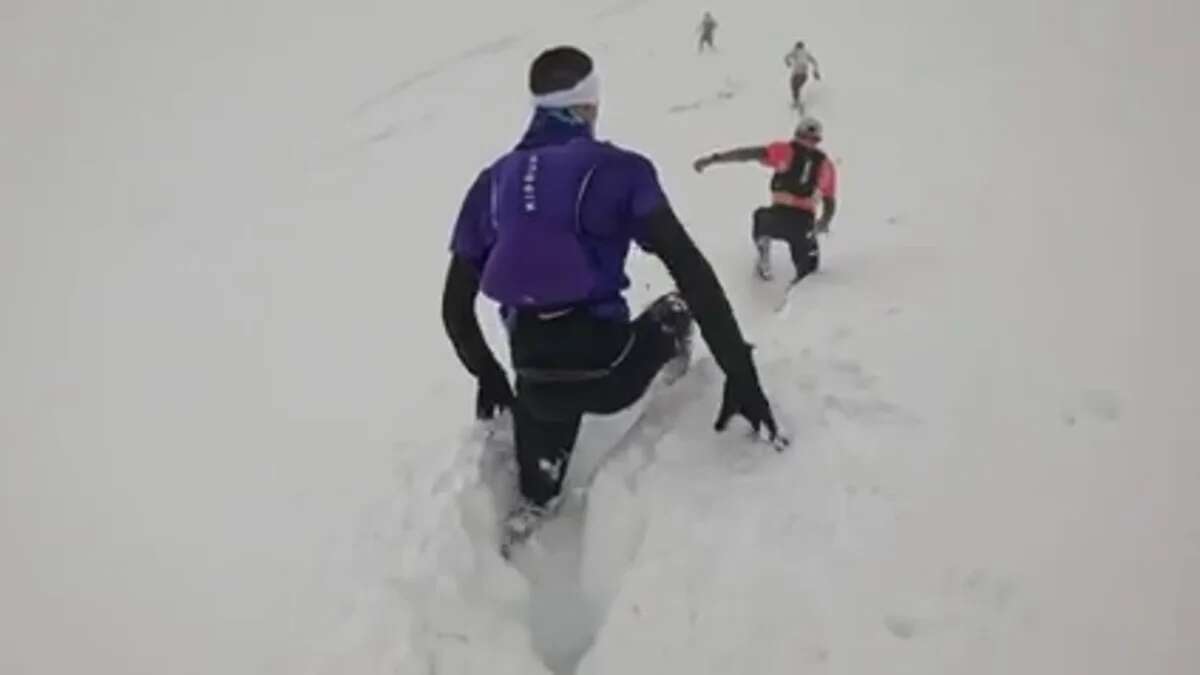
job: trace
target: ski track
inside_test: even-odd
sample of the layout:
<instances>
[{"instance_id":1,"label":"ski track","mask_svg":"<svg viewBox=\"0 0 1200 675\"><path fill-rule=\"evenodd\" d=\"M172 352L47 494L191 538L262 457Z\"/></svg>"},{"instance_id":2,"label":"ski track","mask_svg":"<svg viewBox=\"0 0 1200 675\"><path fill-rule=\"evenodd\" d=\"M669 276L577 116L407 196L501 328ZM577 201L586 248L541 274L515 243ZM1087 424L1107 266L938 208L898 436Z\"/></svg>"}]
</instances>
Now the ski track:
<instances>
[{"instance_id":1,"label":"ski track","mask_svg":"<svg viewBox=\"0 0 1200 675\"><path fill-rule=\"evenodd\" d=\"M439 77L447 77L453 74L456 69L470 65L474 62L509 51L519 45L521 38L515 34L473 47L430 66L393 84L383 91L371 97L357 106L353 116L361 116L384 104L396 106L407 102L396 99L402 95L408 96L411 89L418 85Z\"/></svg>"}]
</instances>

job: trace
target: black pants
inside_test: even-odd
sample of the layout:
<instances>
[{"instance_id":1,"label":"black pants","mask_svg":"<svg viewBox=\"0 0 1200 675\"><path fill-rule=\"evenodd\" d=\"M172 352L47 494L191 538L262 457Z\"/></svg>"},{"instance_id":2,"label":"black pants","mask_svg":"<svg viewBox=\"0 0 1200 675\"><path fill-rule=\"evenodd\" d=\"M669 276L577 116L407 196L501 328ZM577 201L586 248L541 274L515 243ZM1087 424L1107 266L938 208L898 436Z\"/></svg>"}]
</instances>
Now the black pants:
<instances>
[{"instance_id":1,"label":"black pants","mask_svg":"<svg viewBox=\"0 0 1200 675\"><path fill-rule=\"evenodd\" d=\"M583 310L576 310L563 317L546 320L535 317L519 318L512 334L514 360L517 367L517 403L514 407L515 437L521 492L533 504L544 505L559 494L584 413L612 414L625 409L640 399L661 369L677 352L677 344L661 316L649 309L631 323L596 319ZM598 354L608 367L603 374L578 381L546 381L542 378L523 375L522 361L533 361L539 369L554 371L546 356L569 368L586 368L597 366Z\"/></svg>"},{"instance_id":2,"label":"black pants","mask_svg":"<svg viewBox=\"0 0 1200 675\"><path fill-rule=\"evenodd\" d=\"M699 40L699 51L703 51L706 47L710 49L715 49L714 40L714 34L706 32L702 34Z\"/></svg>"},{"instance_id":3,"label":"black pants","mask_svg":"<svg viewBox=\"0 0 1200 675\"><path fill-rule=\"evenodd\" d=\"M793 73L790 80L790 85L793 103L798 104L800 100L800 96L802 88L807 81L807 74L799 73Z\"/></svg>"},{"instance_id":4,"label":"black pants","mask_svg":"<svg viewBox=\"0 0 1200 675\"><path fill-rule=\"evenodd\" d=\"M756 241L762 237L784 241L788 244L792 261L795 267L797 280L817 270L820 263L820 252L815 230L814 215L811 211L779 205L773 205L768 207L761 207L754 212L753 219L752 238Z\"/></svg>"}]
</instances>

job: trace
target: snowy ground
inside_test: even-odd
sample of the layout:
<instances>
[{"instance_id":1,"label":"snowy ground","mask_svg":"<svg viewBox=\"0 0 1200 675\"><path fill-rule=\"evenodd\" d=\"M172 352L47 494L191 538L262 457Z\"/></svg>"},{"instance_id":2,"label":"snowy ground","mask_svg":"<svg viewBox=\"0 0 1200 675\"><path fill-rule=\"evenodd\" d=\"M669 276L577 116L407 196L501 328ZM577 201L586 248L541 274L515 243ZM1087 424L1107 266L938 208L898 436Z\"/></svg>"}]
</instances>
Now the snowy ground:
<instances>
[{"instance_id":1,"label":"snowy ground","mask_svg":"<svg viewBox=\"0 0 1200 675\"><path fill-rule=\"evenodd\" d=\"M2 8L0 143L0 673L622 673L1193 673L1200 667L1200 500L1197 228L1190 200L1198 180L1196 4L1172 0L854 1L825 4L644 1L467 3L157 2L130 0L73 7L18 0ZM437 314L449 224L469 179L523 128L525 65L545 45L574 41L595 54L606 82L601 134L653 156L675 205L718 270L758 355L768 392L796 439L781 456L734 433L712 434L721 376L703 353L685 380L625 416L588 421L572 481L596 480L511 566L494 554L492 485L502 481L505 428L488 438L468 420L473 390L443 338ZM748 212L763 200L765 173L749 165L693 174L689 160L714 148L770 140L790 131L781 54L801 37L815 50L827 78L808 93L843 175L842 209L825 244L825 270L798 289L783 316L750 273ZM718 54L696 57L691 29L706 8L719 19ZM636 303L667 287L657 262L635 258Z\"/></svg>"}]
</instances>

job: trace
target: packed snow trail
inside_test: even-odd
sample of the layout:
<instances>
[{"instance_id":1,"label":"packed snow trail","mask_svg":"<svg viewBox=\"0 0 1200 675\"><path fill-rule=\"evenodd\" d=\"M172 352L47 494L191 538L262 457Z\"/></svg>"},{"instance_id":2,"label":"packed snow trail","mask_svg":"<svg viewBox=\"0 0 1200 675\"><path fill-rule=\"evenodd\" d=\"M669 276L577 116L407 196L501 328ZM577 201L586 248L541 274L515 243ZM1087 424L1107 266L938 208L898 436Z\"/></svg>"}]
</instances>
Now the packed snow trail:
<instances>
[{"instance_id":1,"label":"packed snow trail","mask_svg":"<svg viewBox=\"0 0 1200 675\"><path fill-rule=\"evenodd\" d=\"M993 142L996 127L1077 153L1063 119L1034 115L1016 97L996 97L1037 64L1069 77L1073 55L1059 58L1038 34L1024 53L989 37L996 25L1020 29L1019 18L929 3L902 8L845 7L843 17L864 13L851 27L814 13L804 16L806 31L839 26L820 49L827 81L808 87L807 109L826 123L828 150L843 170L842 208L824 245L824 269L795 288L781 313L776 293L753 278L748 214L764 199L765 172L750 166L691 174L691 159L713 148L785 137L796 118L783 99L784 77L768 66L792 36L758 15L720 54L699 60L658 40L675 9L649 5L613 22L622 46L597 52L607 82L601 131L656 158L672 200L715 265L757 350L767 389L782 422L797 435L791 451L779 456L732 433L712 435L720 379L717 373L660 439L624 450L600 470L584 503L548 526L542 548L515 565L532 585L525 615L533 650L554 673L903 672L1056 672L1129 668L1178 673L1179 642L1152 664L1115 641L1099 647L1070 625L1106 625L1112 618L1075 589L1070 606L1045 605L1064 588L1103 590L1122 564L1103 548L1067 549L1051 544L1082 517L1112 523L1084 492L1025 491L1033 475L1047 488L1093 468L1092 459L1045 461L1071 448L1121 448L1130 437L1118 431L1112 368L1063 350L1106 341L1108 313L1085 314L1069 329L1059 321L1062 284L1087 277L1117 303L1137 297L1099 270L1084 272L1055 263L1078 259L1045 236L1046 227L1072 228L1074 221L1042 219L1056 207L1034 177L1055 169L1028 164L1031 148ZM1120 242L1096 237L1095 225L1112 217L1095 213L1075 239L1089 243L1088 257L1115 260L1126 249L1128 229L1119 225ZM1183 580L1181 562L1165 560L1157 591L1130 604L1161 613ZM670 285L656 260L634 262L635 300L646 301ZM992 214L1004 199L991 193L997 180L1022 194L1034 216L1015 220ZM882 29L894 25L945 25L982 31L974 43L955 30L916 37ZM1122 627L1144 644L1171 644L1131 620ZM995 517L1009 509L1026 510L1015 526ZM1120 342L1110 340L1093 354L1120 352ZM1053 90L1039 93L1042 100L1072 101ZM1012 255L1036 262L1014 270Z\"/></svg>"},{"instance_id":2,"label":"packed snow trail","mask_svg":"<svg viewBox=\"0 0 1200 675\"><path fill-rule=\"evenodd\" d=\"M441 3L435 8L351 0L336 16L313 4L265 0L227 6L123 2L99 12L19 2L0 28L14 57L0 63L9 100L0 129L3 202L0 367L0 671L7 673L451 673L464 675L774 673L1190 673L1200 658L1191 636L1200 625L1197 418L1196 230L1192 225L1197 166L1195 2L955 1L720 4L698 9L680 1ZM436 321L448 226L475 171L510 145L526 121L525 68L542 47L575 42L595 55L605 79L600 134L653 157L674 206L716 268L759 359L766 390L795 441L780 455L736 432L713 434L721 377L701 352L675 423L635 437L601 462L629 419L590 420L576 470L601 466L580 508L546 534L556 566L506 565L494 551L503 428L492 438L467 424L473 394ZM823 271L797 286L781 314L753 276L748 214L766 199L764 170L748 165L694 175L691 160L713 149L786 137L794 121L781 56L799 38L813 47L826 79L805 89L841 173L841 209L823 246ZM635 306L670 286L660 263L642 255L631 262ZM703 8L720 20L719 52L696 56L692 26Z\"/></svg>"}]
</instances>

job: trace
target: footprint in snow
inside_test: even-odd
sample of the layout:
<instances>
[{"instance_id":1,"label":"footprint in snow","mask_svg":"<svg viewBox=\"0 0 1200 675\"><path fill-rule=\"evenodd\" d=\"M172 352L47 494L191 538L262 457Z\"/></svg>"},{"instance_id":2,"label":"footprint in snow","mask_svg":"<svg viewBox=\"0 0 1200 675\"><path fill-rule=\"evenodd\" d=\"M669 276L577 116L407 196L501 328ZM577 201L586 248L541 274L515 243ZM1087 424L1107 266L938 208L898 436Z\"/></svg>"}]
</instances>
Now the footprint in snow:
<instances>
[{"instance_id":1,"label":"footprint in snow","mask_svg":"<svg viewBox=\"0 0 1200 675\"><path fill-rule=\"evenodd\" d=\"M977 568L964 574L956 569L949 569L943 576L940 593L920 599L912 611L897 611L886 614L882 620L885 629L896 639L907 640L946 630L959 630L975 636L991 636L998 630L1028 622L1028 616L1021 618L1015 610L1018 593L1017 585L1013 580Z\"/></svg>"},{"instance_id":2,"label":"footprint in snow","mask_svg":"<svg viewBox=\"0 0 1200 675\"><path fill-rule=\"evenodd\" d=\"M1121 404L1116 394L1110 391L1094 390L1083 393L1083 406L1085 410L1098 419L1105 421L1115 421L1121 417Z\"/></svg>"},{"instance_id":3,"label":"footprint in snow","mask_svg":"<svg viewBox=\"0 0 1200 675\"><path fill-rule=\"evenodd\" d=\"M1114 392L1103 390L1093 390L1082 393L1079 405L1064 409L1061 413L1061 422L1068 427L1076 427L1081 421L1081 417L1085 416L1103 422L1114 422L1120 419L1122 412L1122 407L1120 399Z\"/></svg>"}]
</instances>

